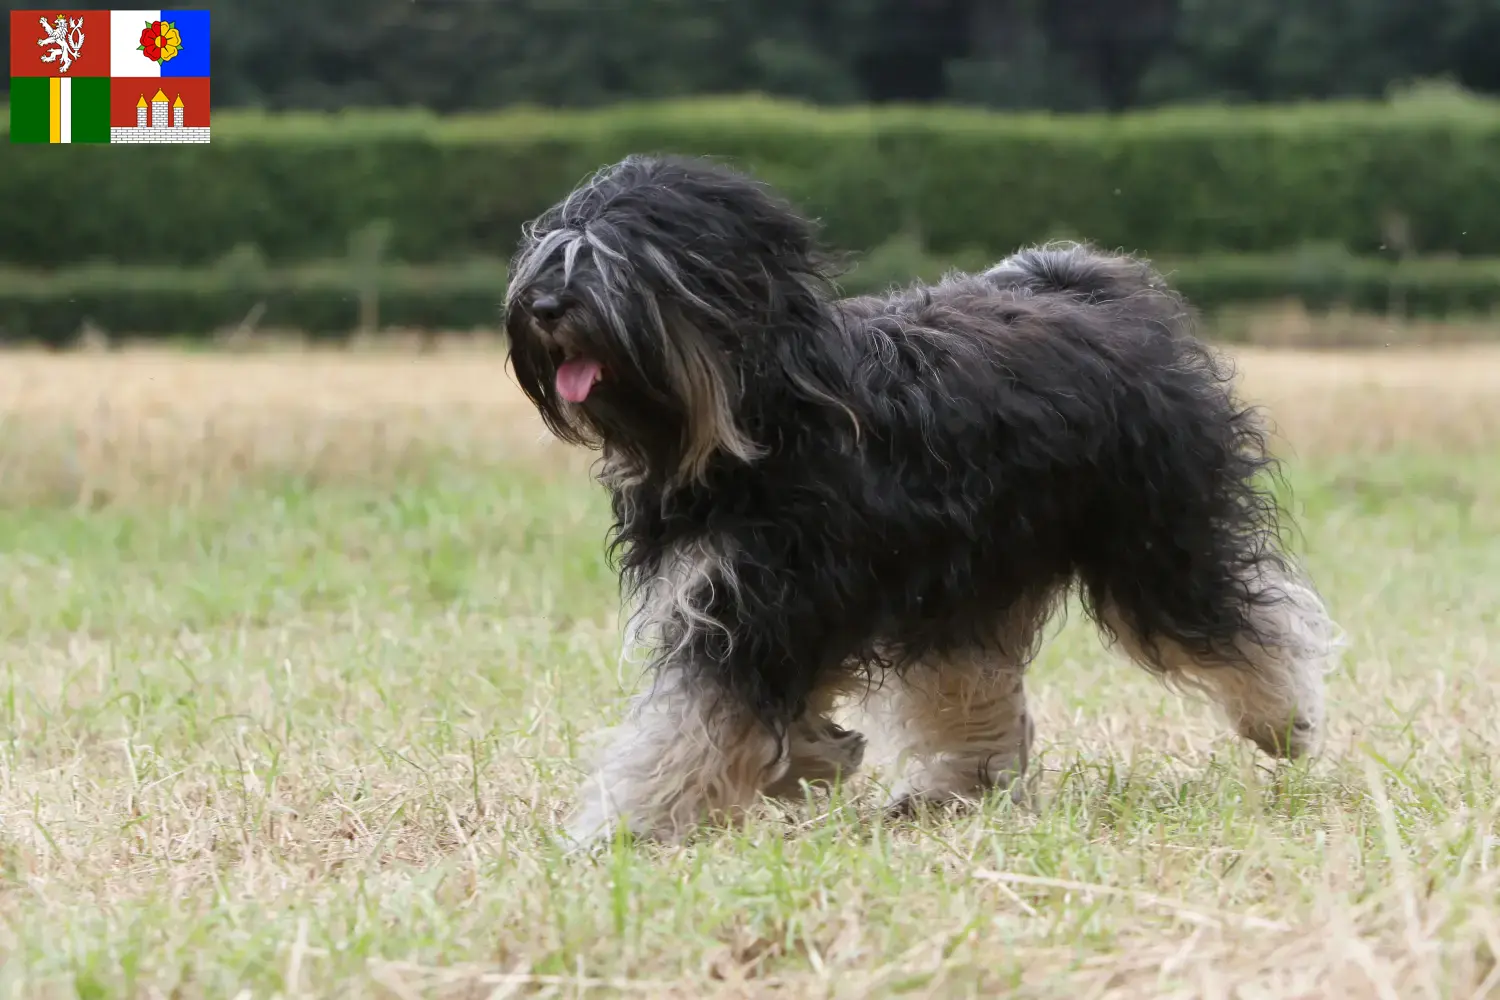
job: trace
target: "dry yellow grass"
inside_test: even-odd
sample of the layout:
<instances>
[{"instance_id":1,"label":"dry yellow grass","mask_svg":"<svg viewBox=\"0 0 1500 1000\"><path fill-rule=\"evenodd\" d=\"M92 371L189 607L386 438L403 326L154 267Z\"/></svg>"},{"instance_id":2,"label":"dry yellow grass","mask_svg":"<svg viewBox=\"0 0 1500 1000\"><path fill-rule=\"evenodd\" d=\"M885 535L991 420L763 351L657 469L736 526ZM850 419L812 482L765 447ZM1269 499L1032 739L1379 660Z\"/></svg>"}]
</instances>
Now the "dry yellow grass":
<instances>
[{"instance_id":1,"label":"dry yellow grass","mask_svg":"<svg viewBox=\"0 0 1500 1000\"><path fill-rule=\"evenodd\" d=\"M600 553L605 510L581 455L548 442L493 351L475 344L427 356L387 353L6 355L0 370L0 599L0 993L42 997L878 996L1500 998L1500 348L1315 354L1238 350L1247 395L1268 405L1288 443L1313 568L1353 646L1332 681L1332 740L1324 761L1274 770L1227 734L1212 714L1116 664L1075 618L1033 668L1039 749L1036 803L882 825L859 790L676 849L619 850L595 865L563 860L548 838L576 774L579 737L619 711L614 585ZM123 503L93 512L17 507L26 497ZM283 473L338 487L307 491L258 485Z\"/></svg>"},{"instance_id":2,"label":"dry yellow grass","mask_svg":"<svg viewBox=\"0 0 1500 1000\"><path fill-rule=\"evenodd\" d=\"M299 351L244 355L185 354L152 349L79 354L9 353L0 367L0 493L14 498L73 497L84 503L144 497L186 499L217 493L258 474L292 474L322 480L366 481L401 474L439 454L483 463L542 456L576 470L587 458L552 443L506 371L498 349L467 345L434 353ZM1245 348L1231 351L1242 371L1245 397L1268 406L1291 455L1306 457L1415 448L1466 451L1500 439L1500 346L1435 349L1391 348L1321 353Z\"/></svg>"},{"instance_id":3,"label":"dry yellow grass","mask_svg":"<svg viewBox=\"0 0 1500 1000\"><path fill-rule=\"evenodd\" d=\"M74 496L85 502L142 498L190 501L266 475L300 475L321 481L389 479L441 455L482 462L561 452L547 440L510 379L498 351L479 348L431 355L303 350L245 355L190 354L154 349L75 354L11 353L0 368L0 430L6 445L0 490L17 497Z\"/></svg>"}]
</instances>

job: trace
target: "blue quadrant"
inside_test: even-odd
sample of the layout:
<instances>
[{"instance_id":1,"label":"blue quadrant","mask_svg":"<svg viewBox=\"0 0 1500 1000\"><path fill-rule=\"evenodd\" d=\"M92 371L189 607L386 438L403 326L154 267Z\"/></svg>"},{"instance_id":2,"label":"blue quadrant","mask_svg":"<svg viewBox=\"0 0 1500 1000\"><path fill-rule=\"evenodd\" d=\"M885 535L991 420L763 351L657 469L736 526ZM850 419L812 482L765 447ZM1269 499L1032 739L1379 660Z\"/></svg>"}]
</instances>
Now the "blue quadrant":
<instances>
[{"instance_id":1,"label":"blue quadrant","mask_svg":"<svg viewBox=\"0 0 1500 1000\"><path fill-rule=\"evenodd\" d=\"M192 10L161 10L161 21L175 23L181 39L182 47L177 56L160 64L162 77L210 77L210 11L202 9Z\"/></svg>"}]
</instances>

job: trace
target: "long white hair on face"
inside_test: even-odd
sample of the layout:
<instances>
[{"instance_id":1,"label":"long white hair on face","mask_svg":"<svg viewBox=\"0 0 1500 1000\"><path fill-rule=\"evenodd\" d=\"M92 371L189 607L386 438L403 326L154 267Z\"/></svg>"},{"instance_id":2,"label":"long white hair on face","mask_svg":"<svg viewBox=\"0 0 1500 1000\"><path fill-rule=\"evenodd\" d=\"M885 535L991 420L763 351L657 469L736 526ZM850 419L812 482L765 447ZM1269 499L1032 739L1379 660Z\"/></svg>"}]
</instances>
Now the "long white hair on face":
<instances>
[{"instance_id":1,"label":"long white hair on face","mask_svg":"<svg viewBox=\"0 0 1500 1000\"><path fill-rule=\"evenodd\" d=\"M528 244L516 258L504 305L510 314L525 289L560 281L562 289L573 289L580 308L563 321L582 341L607 336L616 353L633 366L637 378L648 382L652 377L642 362L642 339L650 338L661 361L660 376L667 384L652 387L672 397L682 409L683 421L677 466L669 481L676 486L701 479L715 455L723 454L748 464L765 453L737 421L735 410L740 391L724 358L690 316L727 326L733 319L691 289L669 255L650 243L633 245L619 228L597 221L583 227L528 232ZM603 442L584 405L555 401L557 419L590 443ZM616 461L616 474L626 481L633 477Z\"/></svg>"}]
</instances>

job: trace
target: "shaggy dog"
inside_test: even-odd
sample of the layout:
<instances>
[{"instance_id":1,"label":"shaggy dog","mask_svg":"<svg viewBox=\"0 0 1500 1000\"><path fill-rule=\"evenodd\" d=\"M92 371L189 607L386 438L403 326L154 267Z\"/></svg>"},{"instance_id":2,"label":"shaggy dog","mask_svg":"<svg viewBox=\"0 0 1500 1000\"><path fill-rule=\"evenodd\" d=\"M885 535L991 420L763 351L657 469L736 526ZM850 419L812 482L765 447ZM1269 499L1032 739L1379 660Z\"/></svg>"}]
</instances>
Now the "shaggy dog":
<instances>
[{"instance_id":1,"label":"shaggy dog","mask_svg":"<svg viewBox=\"0 0 1500 1000\"><path fill-rule=\"evenodd\" d=\"M811 223L754 180L704 161L632 156L596 175L527 227L504 301L512 373L556 436L602 449L599 478L613 496L612 545L631 612L626 646L648 655L650 681L608 743L568 828L576 844L596 843L622 824L636 835L672 841L708 818L731 819L760 795L783 796L854 771L864 758L865 736L831 721L837 701L861 693L862 729L888 744L899 764L888 806L967 798L1018 784L1033 736L1022 680L1045 623L1071 588L1104 634L1155 675L1210 695L1240 734L1273 756L1298 757L1318 749L1324 730L1324 663L1337 644L1335 625L1282 546L1277 503L1259 479L1272 463L1257 415L1234 400L1228 371L1193 334L1186 304L1143 262L1072 246L1024 250L987 270L878 297L836 298Z\"/></svg>"}]
</instances>

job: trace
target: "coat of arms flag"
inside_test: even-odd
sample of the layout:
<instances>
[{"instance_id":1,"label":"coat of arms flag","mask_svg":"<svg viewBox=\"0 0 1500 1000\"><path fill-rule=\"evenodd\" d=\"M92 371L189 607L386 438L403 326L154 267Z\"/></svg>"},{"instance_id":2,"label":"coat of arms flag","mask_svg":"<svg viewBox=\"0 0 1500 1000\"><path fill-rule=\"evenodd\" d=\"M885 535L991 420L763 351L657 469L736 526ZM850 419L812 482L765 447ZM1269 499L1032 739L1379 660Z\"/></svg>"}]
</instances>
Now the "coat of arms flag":
<instances>
[{"instance_id":1,"label":"coat of arms flag","mask_svg":"<svg viewBox=\"0 0 1500 1000\"><path fill-rule=\"evenodd\" d=\"M206 10L84 10L51 8L10 11L10 140L14 143L206 143L210 141L210 12Z\"/></svg>"}]
</instances>

